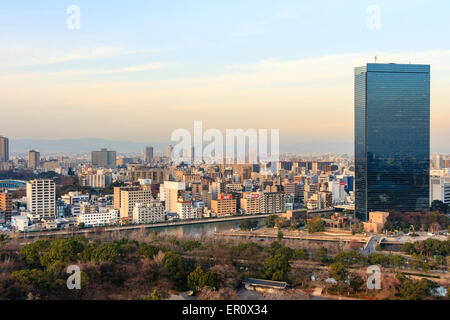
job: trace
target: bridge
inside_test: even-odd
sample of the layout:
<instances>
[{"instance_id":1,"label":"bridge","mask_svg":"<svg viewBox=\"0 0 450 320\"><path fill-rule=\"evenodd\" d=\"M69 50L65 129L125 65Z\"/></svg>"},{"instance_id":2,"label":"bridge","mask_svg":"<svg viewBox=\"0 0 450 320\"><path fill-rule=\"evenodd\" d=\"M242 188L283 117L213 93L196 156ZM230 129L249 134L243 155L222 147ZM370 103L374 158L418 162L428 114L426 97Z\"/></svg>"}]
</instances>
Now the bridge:
<instances>
[{"instance_id":1,"label":"bridge","mask_svg":"<svg viewBox=\"0 0 450 320\"><path fill-rule=\"evenodd\" d=\"M353 205L336 205L333 207L337 210L335 211L342 211L346 210L349 211L353 211L355 210L355 206Z\"/></svg>"},{"instance_id":2,"label":"bridge","mask_svg":"<svg viewBox=\"0 0 450 320\"><path fill-rule=\"evenodd\" d=\"M307 213L310 214L326 213L333 212L334 210L334 208L332 207L324 209L315 209L307 210Z\"/></svg>"},{"instance_id":3,"label":"bridge","mask_svg":"<svg viewBox=\"0 0 450 320\"><path fill-rule=\"evenodd\" d=\"M13 190L21 188L26 188L26 183L25 181L17 180L0 180L0 189L4 188Z\"/></svg>"},{"instance_id":4,"label":"bridge","mask_svg":"<svg viewBox=\"0 0 450 320\"><path fill-rule=\"evenodd\" d=\"M364 247L363 252L364 256L367 256L371 253L376 251L376 249L377 245L381 244L381 243L384 239L385 238L378 235L372 235L369 239Z\"/></svg>"}]
</instances>

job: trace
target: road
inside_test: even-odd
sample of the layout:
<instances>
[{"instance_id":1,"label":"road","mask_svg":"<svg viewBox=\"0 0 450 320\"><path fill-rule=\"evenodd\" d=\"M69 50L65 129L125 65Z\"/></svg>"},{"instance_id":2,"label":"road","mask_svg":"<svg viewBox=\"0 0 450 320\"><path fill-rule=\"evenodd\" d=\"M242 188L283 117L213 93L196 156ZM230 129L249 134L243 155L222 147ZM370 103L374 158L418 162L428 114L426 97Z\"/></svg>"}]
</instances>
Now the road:
<instances>
[{"instance_id":1,"label":"road","mask_svg":"<svg viewBox=\"0 0 450 320\"><path fill-rule=\"evenodd\" d=\"M364 256L368 256L371 253L376 251L376 248L381 238L379 235L372 235L366 244L363 251Z\"/></svg>"},{"instance_id":2,"label":"road","mask_svg":"<svg viewBox=\"0 0 450 320\"><path fill-rule=\"evenodd\" d=\"M283 239L292 240L307 240L318 241L341 242L352 242L367 243L367 237L357 235L337 234L311 234L307 233L301 234L291 234L287 233L283 235ZM248 231L241 231L219 232L215 233L216 236L231 237L258 238L277 239L279 234L267 230L257 231L250 232Z\"/></svg>"}]
</instances>

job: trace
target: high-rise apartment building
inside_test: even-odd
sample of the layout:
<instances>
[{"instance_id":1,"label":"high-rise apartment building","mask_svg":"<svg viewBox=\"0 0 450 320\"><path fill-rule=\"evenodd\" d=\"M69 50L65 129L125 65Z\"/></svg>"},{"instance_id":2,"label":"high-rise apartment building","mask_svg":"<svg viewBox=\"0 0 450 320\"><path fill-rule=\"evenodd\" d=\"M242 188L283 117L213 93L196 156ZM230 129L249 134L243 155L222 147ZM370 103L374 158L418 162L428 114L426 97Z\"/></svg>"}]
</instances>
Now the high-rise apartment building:
<instances>
[{"instance_id":1,"label":"high-rise apartment building","mask_svg":"<svg viewBox=\"0 0 450 320\"><path fill-rule=\"evenodd\" d=\"M126 190L121 190L120 194L121 198L120 205L121 205L120 210L120 218L132 218L133 210L136 203L140 203L147 204L153 201L152 193L150 189L145 190L143 189L134 190L124 189Z\"/></svg>"},{"instance_id":2,"label":"high-rise apartment building","mask_svg":"<svg viewBox=\"0 0 450 320\"><path fill-rule=\"evenodd\" d=\"M188 150L187 155L190 161L190 163L194 163L195 159L195 151L194 146L190 145L192 146L189 146Z\"/></svg>"},{"instance_id":3,"label":"high-rise apartment building","mask_svg":"<svg viewBox=\"0 0 450 320\"><path fill-rule=\"evenodd\" d=\"M156 201L152 201L149 203L136 203L134 207L133 212L132 219L133 217L133 223L141 224L145 224L158 222L162 222L165 220L164 211L164 205L160 202Z\"/></svg>"},{"instance_id":4,"label":"high-rise apartment building","mask_svg":"<svg viewBox=\"0 0 450 320\"><path fill-rule=\"evenodd\" d=\"M5 220L10 222L12 213L13 208L12 201L12 193L5 189L0 192L0 211L3 211L5 215Z\"/></svg>"},{"instance_id":5,"label":"high-rise apartment building","mask_svg":"<svg viewBox=\"0 0 450 320\"><path fill-rule=\"evenodd\" d=\"M194 210L194 207L192 201L186 201L180 198L177 204L177 213L180 219L185 220L193 219L197 219L196 210Z\"/></svg>"},{"instance_id":6,"label":"high-rise apartment building","mask_svg":"<svg viewBox=\"0 0 450 320\"><path fill-rule=\"evenodd\" d=\"M121 206L121 191L126 190L131 191L135 190L134 191L140 190L140 187L138 186L124 186L120 187L115 187L113 188L114 192L114 199L113 201L114 209L119 210L120 210Z\"/></svg>"},{"instance_id":7,"label":"high-rise apartment building","mask_svg":"<svg viewBox=\"0 0 450 320\"><path fill-rule=\"evenodd\" d=\"M240 206L244 213L247 214L256 214L260 213L260 193L258 192L245 192L240 200Z\"/></svg>"},{"instance_id":8,"label":"high-rise apartment building","mask_svg":"<svg viewBox=\"0 0 450 320\"><path fill-rule=\"evenodd\" d=\"M165 201L165 208L168 213L177 213L177 205L180 194L180 192L185 190L186 186L184 182L166 181L164 183L160 188L160 196L162 201Z\"/></svg>"},{"instance_id":9,"label":"high-rise apartment building","mask_svg":"<svg viewBox=\"0 0 450 320\"><path fill-rule=\"evenodd\" d=\"M332 194L332 202L336 204L344 200L347 195L345 191L345 185L343 180L334 180L336 181L332 181L328 182L328 189Z\"/></svg>"},{"instance_id":10,"label":"high-rise apartment building","mask_svg":"<svg viewBox=\"0 0 450 320\"><path fill-rule=\"evenodd\" d=\"M153 159L154 154L154 150L153 147L149 147L151 146L145 148L144 158L144 162L146 163L150 163Z\"/></svg>"},{"instance_id":11,"label":"high-rise apartment building","mask_svg":"<svg viewBox=\"0 0 450 320\"><path fill-rule=\"evenodd\" d=\"M261 193L260 202L260 213L280 213L285 212L286 196L283 192L263 192Z\"/></svg>"},{"instance_id":12,"label":"high-rise apartment building","mask_svg":"<svg viewBox=\"0 0 450 320\"><path fill-rule=\"evenodd\" d=\"M237 200L233 199L232 195L226 194L219 194L216 200L212 200L211 203L211 208L212 212L216 213L217 216L234 215L238 214L237 213Z\"/></svg>"},{"instance_id":13,"label":"high-rise apartment building","mask_svg":"<svg viewBox=\"0 0 450 320\"><path fill-rule=\"evenodd\" d=\"M56 192L55 181L46 179L42 179L40 180L32 180L27 183L27 207L28 211L34 214L38 214L42 218L56 218Z\"/></svg>"},{"instance_id":14,"label":"high-rise apartment building","mask_svg":"<svg viewBox=\"0 0 450 320\"><path fill-rule=\"evenodd\" d=\"M9 139L5 137L1 136L0 137L0 163L4 162L9 161Z\"/></svg>"},{"instance_id":15,"label":"high-rise apartment building","mask_svg":"<svg viewBox=\"0 0 450 320\"><path fill-rule=\"evenodd\" d=\"M284 186L284 190L286 195L292 195L293 197L293 201L296 203L301 203L303 202L304 192L304 185L300 183L296 182L286 182Z\"/></svg>"},{"instance_id":16,"label":"high-rise apartment building","mask_svg":"<svg viewBox=\"0 0 450 320\"><path fill-rule=\"evenodd\" d=\"M172 147L172 145L168 145L166 148L166 157L167 157L170 162L172 158L173 145Z\"/></svg>"},{"instance_id":17,"label":"high-rise apartment building","mask_svg":"<svg viewBox=\"0 0 450 320\"><path fill-rule=\"evenodd\" d=\"M375 64L355 68L355 204L355 212L357 217L366 221L370 211L419 211L427 208L429 203L430 130L430 65L396 64Z\"/></svg>"},{"instance_id":18,"label":"high-rise apartment building","mask_svg":"<svg viewBox=\"0 0 450 320\"><path fill-rule=\"evenodd\" d=\"M209 187L209 190L212 194L212 199L215 200L216 200L219 194L224 193L225 193L226 189L226 183L222 181L215 181L211 183Z\"/></svg>"},{"instance_id":19,"label":"high-rise apartment building","mask_svg":"<svg viewBox=\"0 0 450 320\"><path fill-rule=\"evenodd\" d=\"M431 203L435 200L438 200L443 202L446 204L450 204L450 177L446 176L447 177L439 176L431 176L430 179L430 200L429 204L431 207Z\"/></svg>"},{"instance_id":20,"label":"high-rise apartment building","mask_svg":"<svg viewBox=\"0 0 450 320\"><path fill-rule=\"evenodd\" d=\"M95 168L116 168L116 151L108 151L107 149L103 148L99 151L92 151L91 156L92 166Z\"/></svg>"},{"instance_id":21,"label":"high-rise apartment building","mask_svg":"<svg viewBox=\"0 0 450 320\"><path fill-rule=\"evenodd\" d=\"M437 153L434 158L434 169L439 169L443 168L443 159L441 154Z\"/></svg>"},{"instance_id":22,"label":"high-rise apartment building","mask_svg":"<svg viewBox=\"0 0 450 320\"><path fill-rule=\"evenodd\" d=\"M34 150L30 150L28 153L28 168L33 169L37 169L40 165L40 153Z\"/></svg>"},{"instance_id":23,"label":"high-rise apartment building","mask_svg":"<svg viewBox=\"0 0 450 320\"><path fill-rule=\"evenodd\" d=\"M203 189L203 185L199 182L192 182L190 185L192 189L192 193L193 199L197 201L201 201L201 194Z\"/></svg>"},{"instance_id":24,"label":"high-rise apartment building","mask_svg":"<svg viewBox=\"0 0 450 320\"><path fill-rule=\"evenodd\" d=\"M328 191L321 191L319 192L318 193L319 205L319 209L324 209L333 207L332 206L332 192Z\"/></svg>"}]
</instances>

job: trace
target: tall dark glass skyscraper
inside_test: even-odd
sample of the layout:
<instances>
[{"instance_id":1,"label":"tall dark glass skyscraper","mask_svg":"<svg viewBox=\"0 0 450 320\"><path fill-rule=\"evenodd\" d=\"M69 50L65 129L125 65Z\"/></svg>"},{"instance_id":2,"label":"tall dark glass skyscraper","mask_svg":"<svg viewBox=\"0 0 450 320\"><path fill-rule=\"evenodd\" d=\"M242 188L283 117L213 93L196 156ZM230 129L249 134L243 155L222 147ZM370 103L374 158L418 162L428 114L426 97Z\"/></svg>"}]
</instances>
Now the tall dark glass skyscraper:
<instances>
[{"instance_id":1,"label":"tall dark glass skyscraper","mask_svg":"<svg viewBox=\"0 0 450 320\"><path fill-rule=\"evenodd\" d=\"M427 208L429 203L430 111L430 65L394 64L374 64L355 68L355 212L358 219L367 220L369 211L419 211Z\"/></svg>"}]
</instances>

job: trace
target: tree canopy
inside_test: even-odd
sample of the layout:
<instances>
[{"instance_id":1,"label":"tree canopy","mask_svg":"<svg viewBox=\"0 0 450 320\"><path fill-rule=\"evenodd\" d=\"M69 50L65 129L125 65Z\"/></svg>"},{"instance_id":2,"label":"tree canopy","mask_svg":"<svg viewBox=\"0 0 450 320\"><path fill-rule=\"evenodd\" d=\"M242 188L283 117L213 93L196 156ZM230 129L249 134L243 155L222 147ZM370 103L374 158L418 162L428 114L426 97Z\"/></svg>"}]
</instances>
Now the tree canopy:
<instances>
[{"instance_id":1,"label":"tree canopy","mask_svg":"<svg viewBox=\"0 0 450 320\"><path fill-rule=\"evenodd\" d=\"M307 229L309 233L313 233L320 232L325 230L325 226L323 221L321 217L315 217L307 223Z\"/></svg>"},{"instance_id":2,"label":"tree canopy","mask_svg":"<svg viewBox=\"0 0 450 320\"><path fill-rule=\"evenodd\" d=\"M187 280L187 284L190 289L194 291L195 291L199 288L204 287L218 288L219 279L217 273L211 271L205 272L203 270L199 265L195 270L188 275Z\"/></svg>"}]
</instances>

